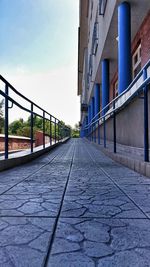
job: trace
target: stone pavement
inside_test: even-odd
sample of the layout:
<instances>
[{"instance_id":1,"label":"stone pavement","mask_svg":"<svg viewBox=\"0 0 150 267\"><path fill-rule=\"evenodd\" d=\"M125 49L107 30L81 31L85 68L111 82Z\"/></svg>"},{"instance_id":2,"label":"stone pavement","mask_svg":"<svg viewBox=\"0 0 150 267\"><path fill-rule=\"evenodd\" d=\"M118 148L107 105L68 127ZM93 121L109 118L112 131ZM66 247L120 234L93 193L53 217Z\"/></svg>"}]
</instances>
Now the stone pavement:
<instances>
[{"instance_id":1,"label":"stone pavement","mask_svg":"<svg viewBox=\"0 0 150 267\"><path fill-rule=\"evenodd\" d=\"M142 176L116 163L102 154L99 150L86 141L78 139L74 139L59 147L48 154L28 164L0 173L0 267L113 267L150 267L150 179Z\"/></svg>"}]
</instances>

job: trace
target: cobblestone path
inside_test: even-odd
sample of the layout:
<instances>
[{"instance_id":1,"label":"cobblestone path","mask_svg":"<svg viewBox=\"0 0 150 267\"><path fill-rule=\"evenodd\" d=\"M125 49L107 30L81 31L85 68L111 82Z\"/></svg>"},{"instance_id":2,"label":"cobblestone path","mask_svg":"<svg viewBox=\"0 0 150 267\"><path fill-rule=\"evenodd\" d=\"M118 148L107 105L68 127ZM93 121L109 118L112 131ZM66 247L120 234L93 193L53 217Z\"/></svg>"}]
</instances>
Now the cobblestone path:
<instances>
[{"instance_id":1,"label":"cobblestone path","mask_svg":"<svg viewBox=\"0 0 150 267\"><path fill-rule=\"evenodd\" d=\"M113 161L104 155L88 142L78 139L74 139L57 148L50 153L28 164L0 173L0 267L150 267L150 179L146 178L135 172Z\"/></svg>"}]
</instances>

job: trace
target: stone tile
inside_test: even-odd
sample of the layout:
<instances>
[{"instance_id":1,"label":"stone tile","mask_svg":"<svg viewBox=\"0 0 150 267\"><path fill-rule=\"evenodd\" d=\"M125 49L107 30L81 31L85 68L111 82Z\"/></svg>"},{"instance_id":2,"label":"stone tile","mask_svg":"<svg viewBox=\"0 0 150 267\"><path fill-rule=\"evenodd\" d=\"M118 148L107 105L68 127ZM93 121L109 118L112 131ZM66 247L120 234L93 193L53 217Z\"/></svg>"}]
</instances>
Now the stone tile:
<instances>
[{"instance_id":1,"label":"stone tile","mask_svg":"<svg viewBox=\"0 0 150 267\"><path fill-rule=\"evenodd\" d=\"M51 236L54 223L54 219L42 218L33 218L35 219L27 218L13 218L0 218L0 222L4 224L4 227L0 229L0 266L11 266L28 267L30 266L35 267L41 267L44 262L45 256Z\"/></svg>"},{"instance_id":2,"label":"stone tile","mask_svg":"<svg viewBox=\"0 0 150 267\"><path fill-rule=\"evenodd\" d=\"M93 219L87 218L85 219L61 218L58 225L56 233L56 237L53 244L51 256L50 257L48 266L67 266L65 267L74 266L96 266L114 266L121 267L132 266L133 262L137 266L141 267L144 266L149 266L150 253L149 241L150 243L150 221L146 219Z\"/></svg>"},{"instance_id":3,"label":"stone tile","mask_svg":"<svg viewBox=\"0 0 150 267\"><path fill-rule=\"evenodd\" d=\"M67 196L65 197L62 209L61 216L64 217L76 217L74 218L83 217L90 217L95 218L99 217L114 218L146 218L146 216L141 211L130 199L120 192L116 191L109 192L108 190L108 192L104 194L90 195L85 195Z\"/></svg>"},{"instance_id":4,"label":"stone tile","mask_svg":"<svg viewBox=\"0 0 150 267\"><path fill-rule=\"evenodd\" d=\"M60 206L61 198L62 197L57 195L53 196L52 196L48 194L23 194L9 195L5 194L5 195L0 196L0 216L46 216L53 217L57 216Z\"/></svg>"},{"instance_id":5,"label":"stone tile","mask_svg":"<svg viewBox=\"0 0 150 267\"><path fill-rule=\"evenodd\" d=\"M29 185L25 183L21 183L9 190L8 194L36 194L34 193L43 194L49 193L56 194L60 194L60 195L62 194L64 189L64 185L58 185L60 184L54 185L42 185L42 183L39 185Z\"/></svg>"}]
</instances>

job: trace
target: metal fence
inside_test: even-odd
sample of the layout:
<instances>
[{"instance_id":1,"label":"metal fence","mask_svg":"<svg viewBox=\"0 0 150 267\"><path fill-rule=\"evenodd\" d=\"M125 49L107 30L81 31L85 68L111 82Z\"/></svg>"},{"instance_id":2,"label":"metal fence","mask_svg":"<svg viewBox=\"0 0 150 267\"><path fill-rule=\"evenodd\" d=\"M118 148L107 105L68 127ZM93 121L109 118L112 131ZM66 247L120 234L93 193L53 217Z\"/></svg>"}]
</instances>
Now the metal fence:
<instances>
[{"instance_id":1,"label":"metal fence","mask_svg":"<svg viewBox=\"0 0 150 267\"><path fill-rule=\"evenodd\" d=\"M45 136L46 132L45 125L46 121L49 122L49 144L51 147L52 143L52 128L54 128L53 138L55 144L58 142L62 141L63 139L68 138L71 136L71 129L64 124L64 123L32 101L26 97L18 91L5 79L0 75L0 81L4 83L5 89L4 91L0 89L0 94L5 100L5 105L4 110L5 108L4 124L5 146L5 159L8 159L9 155L9 109L13 107L13 105L14 105L28 113L30 117L30 148L31 146L30 152L33 153L34 151L34 135L33 131L34 127L34 116L37 116L43 120L43 148L45 148ZM28 108L24 105L21 104L12 97L10 95L10 91L14 91L13 92L27 103L29 104L30 108ZM34 110L36 107L42 114L42 115ZM11 102L11 107L10 105Z\"/></svg>"},{"instance_id":2,"label":"metal fence","mask_svg":"<svg viewBox=\"0 0 150 267\"><path fill-rule=\"evenodd\" d=\"M84 128L84 136L85 136L91 141L95 141L96 143L96 128L98 132L98 144L100 144L100 128L102 124L104 133L103 134L104 138L103 139L105 149L106 147L106 120L109 118L113 118L113 151L115 154L117 150L116 135L117 131L116 122L116 116L119 111L120 110L131 102L134 97L138 96L143 99L144 111L144 161L148 162L149 160L149 143L148 138L149 134L148 121L148 88L150 84L150 77L148 77L148 69L150 66L150 59L147 63L138 74L126 90L119 95L115 98L98 113L92 118L91 122L87 124ZM143 81L141 85L133 91L132 89L136 83L142 76L143 80ZM139 96L141 95L142 92L144 96Z\"/></svg>"}]
</instances>

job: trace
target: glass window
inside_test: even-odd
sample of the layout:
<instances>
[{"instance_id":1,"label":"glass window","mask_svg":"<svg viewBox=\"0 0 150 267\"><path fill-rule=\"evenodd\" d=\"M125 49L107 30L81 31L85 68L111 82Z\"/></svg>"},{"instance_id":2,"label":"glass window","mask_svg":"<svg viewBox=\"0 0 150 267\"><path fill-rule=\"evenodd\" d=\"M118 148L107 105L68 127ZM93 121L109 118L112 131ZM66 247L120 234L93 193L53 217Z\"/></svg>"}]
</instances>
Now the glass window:
<instances>
[{"instance_id":1,"label":"glass window","mask_svg":"<svg viewBox=\"0 0 150 267\"><path fill-rule=\"evenodd\" d=\"M141 69L141 44L139 44L132 57L132 73L133 79L135 78L140 71Z\"/></svg>"}]
</instances>

